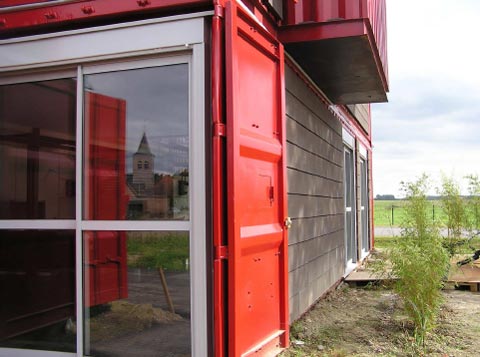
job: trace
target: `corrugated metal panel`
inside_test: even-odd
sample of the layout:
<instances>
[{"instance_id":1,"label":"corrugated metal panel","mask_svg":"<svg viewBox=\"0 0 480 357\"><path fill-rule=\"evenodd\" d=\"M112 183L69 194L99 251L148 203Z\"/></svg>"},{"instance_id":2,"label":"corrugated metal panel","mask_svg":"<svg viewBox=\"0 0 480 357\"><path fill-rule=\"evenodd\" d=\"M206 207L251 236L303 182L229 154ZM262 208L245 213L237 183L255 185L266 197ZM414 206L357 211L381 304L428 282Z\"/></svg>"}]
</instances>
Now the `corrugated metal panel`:
<instances>
[{"instance_id":1,"label":"corrugated metal panel","mask_svg":"<svg viewBox=\"0 0 480 357\"><path fill-rule=\"evenodd\" d=\"M386 33L386 0L299 0L295 2L293 1L287 1L287 12L285 19L284 25L294 25L311 22L330 22L361 19L368 19L374 36L385 75L388 82L387 48Z\"/></svg>"},{"instance_id":2,"label":"corrugated metal panel","mask_svg":"<svg viewBox=\"0 0 480 357\"><path fill-rule=\"evenodd\" d=\"M228 296L229 356L273 355L288 344L287 234L284 228L284 221L287 212L286 189L285 151L283 47L246 12L235 1L227 2L225 19L226 27L226 94L227 162L228 246Z\"/></svg>"},{"instance_id":3,"label":"corrugated metal panel","mask_svg":"<svg viewBox=\"0 0 480 357\"><path fill-rule=\"evenodd\" d=\"M386 0L368 0L368 16L376 42L385 75L388 83L388 68L387 45L387 38L386 15Z\"/></svg>"}]
</instances>

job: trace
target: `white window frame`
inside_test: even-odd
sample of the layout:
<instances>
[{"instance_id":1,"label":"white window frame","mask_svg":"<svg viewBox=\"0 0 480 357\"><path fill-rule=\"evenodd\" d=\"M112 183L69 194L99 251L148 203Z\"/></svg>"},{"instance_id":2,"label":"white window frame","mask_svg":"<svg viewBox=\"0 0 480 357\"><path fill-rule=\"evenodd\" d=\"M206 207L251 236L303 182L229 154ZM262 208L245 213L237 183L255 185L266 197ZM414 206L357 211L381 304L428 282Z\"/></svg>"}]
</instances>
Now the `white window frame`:
<instances>
[{"instance_id":1,"label":"white window frame","mask_svg":"<svg viewBox=\"0 0 480 357\"><path fill-rule=\"evenodd\" d=\"M362 161L365 166L366 196L367 201L367 205L369 205L369 181L368 170L369 172L368 163L368 152L365 146L359 143L358 147L360 158L360 168L362 163ZM366 231L369 248L371 244L369 223L370 217L370 212L367 210L366 215L366 221L368 222L363 222L362 218L362 233L361 231L362 238L361 243L362 241L361 257L362 261L365 257L367 257L369 252L364 245L363 239L364 229L363 224L367 223L367 231ZM364 211L369 208L369 206L367 207L360 205L360 213L362 216ZM360 195L362 195L363 190L362 181L362 177L360 177ZM360 175L363 176L362 170L360 170ZM362 198L360 198L360 204L362 203Z\"/></svg>"},{"instance_id":2,"label":"white window frame","mask_svg":"<svg viewBox=\"0 0 480 357\"><path fill-rule=\"evenodd\" d=\"M356 162L355 137L349 133L346 129L342 127L342 136L344 147L343 153L344 161L345 166L345 153L348 149L351 155L352 164L351 168L352 172L352 186L353 184L352 200L353 206L349 207L346 206L346 196L344 200L345 214L345 219L344 221L347 225L346 214L347 212L351 212L353 219L352 232L354 239L354 254L357 255L358 246L357 221L357 217L356 208L357 204L356 199ZM347 230L345 225L345 236L344 240L345 244L345 271L344 276L346 276L357 267L357 263L347 257L347 247L348 243ZM344 166L344 184L346 184L345 168Z\"/></svg>"},{"instance_id":3,"label":"white window frame","mask_svg":"<svg viewBox=\"0 0 480 357\"><path fill-rule=\"evenodd\" d=\"M0 229L70 229L76 232L76 277L77 325L83 326L83 230L151 231L188 231L190 235L191 343L193 356L208 356L207 332L208 328L207 305L206 223L205 138L205 64L204 17L212 12L194 14L99 27L67 32L0 41L0 85L52 79L77 77L76 165L76 218L67 220L0 220ZM189 68L189 127L190 219L186 221L95 221L83 219L83 126L83 75L105 71L162 66L186 62ZM83 356L83 328L77 328L77 353L71 353L20 349L0 348L0 356L30 356L34 357L53 356L59 357Z\"/></svg>"}]
</instances>

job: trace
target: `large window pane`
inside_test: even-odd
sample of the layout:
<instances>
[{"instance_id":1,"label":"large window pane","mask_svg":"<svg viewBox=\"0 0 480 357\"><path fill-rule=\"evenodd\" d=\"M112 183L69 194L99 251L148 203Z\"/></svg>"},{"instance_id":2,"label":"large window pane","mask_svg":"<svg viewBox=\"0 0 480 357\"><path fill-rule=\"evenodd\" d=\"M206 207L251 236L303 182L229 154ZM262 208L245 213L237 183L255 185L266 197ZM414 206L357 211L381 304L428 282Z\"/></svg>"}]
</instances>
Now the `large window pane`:
<instances>
[{"instance_id":1,"label":"large window pane","mask_svg":"<svg viewBox=\"0 0 480 357\"><path fill-rule=\"evenodd\" d=\"M134 219L189 220L189 212L188 185L189 181L188 90L188 66L184 64L88 75L84 76L85 90L85 160L86 167L85 188L85 219L117 220Z\"/></svg>"},{"instance_id":2,"label":"large window pane","mask_svg":"<svg viewBox=\"0 0 480 357\"><path fill-rule=\"evenodd\" d=\"M50 350L76 352L75 305L75 231L45 230L41 231L1 230L0 235L0 347Z\"/></svg>"},{"instance_id":3,"label":"large window pane","mask_svg":"<svg viewBox=\"0 0 480 357\"><path fill-rule=\"evenodd\" d=\"M85 319L85 354L92 356L150 356L163 357L187 356L191 355L190 318L189 232L144 232L90 231L84 233Z\"/></svg>"},{"instance_id":4,"label":"large window pane","mask_svg":"<svg viewBox=\"0 0 480 357\"><path fill-rule=\"evenodd\" d=\"M76 81L72 79L55 80L0 86L0 219L15 219L36 218L61 219L74 218L75 212L75 135Z\"/></svg>"}]
</instances>

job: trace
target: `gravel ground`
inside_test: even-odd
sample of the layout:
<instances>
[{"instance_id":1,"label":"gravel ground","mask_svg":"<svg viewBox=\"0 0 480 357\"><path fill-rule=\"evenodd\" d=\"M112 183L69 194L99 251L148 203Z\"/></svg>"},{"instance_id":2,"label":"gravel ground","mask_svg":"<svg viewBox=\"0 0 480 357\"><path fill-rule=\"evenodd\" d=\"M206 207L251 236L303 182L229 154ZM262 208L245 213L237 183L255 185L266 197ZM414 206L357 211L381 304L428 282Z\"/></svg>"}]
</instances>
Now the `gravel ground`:
<instances>
[{"instance_id":1,"label":"gravel ground","mask_svg":"<svg viewBox=\"0 0 480 357\"><path fill-rule=\"evenodd\" d=\"M412 327L404 313L399 297L389 289L375 288L353 288L343 285L320 301L300 320L293 324L291 331L291 347L282 354L283 357L290 356L434 356L448 357L478 356L480 349L480 294L468 291L448 290L443 291L445 300L436 329L429 334L425 351L420 351L412 344L411 331Z\"/></svg>"}]
</instances>

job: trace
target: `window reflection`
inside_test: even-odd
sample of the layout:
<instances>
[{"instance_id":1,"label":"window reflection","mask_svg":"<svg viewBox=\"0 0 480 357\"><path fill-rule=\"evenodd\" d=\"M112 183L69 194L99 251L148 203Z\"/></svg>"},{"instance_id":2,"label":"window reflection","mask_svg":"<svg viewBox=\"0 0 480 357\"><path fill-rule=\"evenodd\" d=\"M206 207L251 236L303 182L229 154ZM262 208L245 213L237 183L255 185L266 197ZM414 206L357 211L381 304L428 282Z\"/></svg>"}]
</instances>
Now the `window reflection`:
<instances>
[{"instance_id":1,"label":"window reflection","mask_svg":"<svg viewBox=\"0 0 480 357\"><path fill-rule=\"evenodd\" d=\"M174 65L168 66L89 75L85 76L86 153L85 219L135 219L188 220L189 214L188 182L189 178L188 91L188 65Z\"/></svg>"},{"instance_id":2,"label":"window reflection","mask_svg":"<svg viewBox=\"0 0 480 357\"><path fill-rule=\"evenodd\" d=\"M2 230L0 236L0 347L62 351L76 352L75 293L75 231L66 231L54 230L42 231Z\"/></svg>"},{"instance_id":3,"label":"window reflection","mask_svg":"<svg viewBox=\"0 0 480 357\"><path fill-rule=\"evenodd\" d=\"M85 320L85 354L92 356L180 356L184 357L191 355L190 320L189 236L188 232L124 232L110 231L94 232L84 232Z\"/></svg>"},{"instance_id":4,"label":"window reflection","mask_svg":"<svg viewBox=\"0 0 480 357\"><path fill-rule=\"evenodd\" d=\"M13 219L40 218L57 219L74 218L75 210L75 135L76 82L73 78L57 80L0 86L0 219Z\"/></svg>"}]
</instances>

